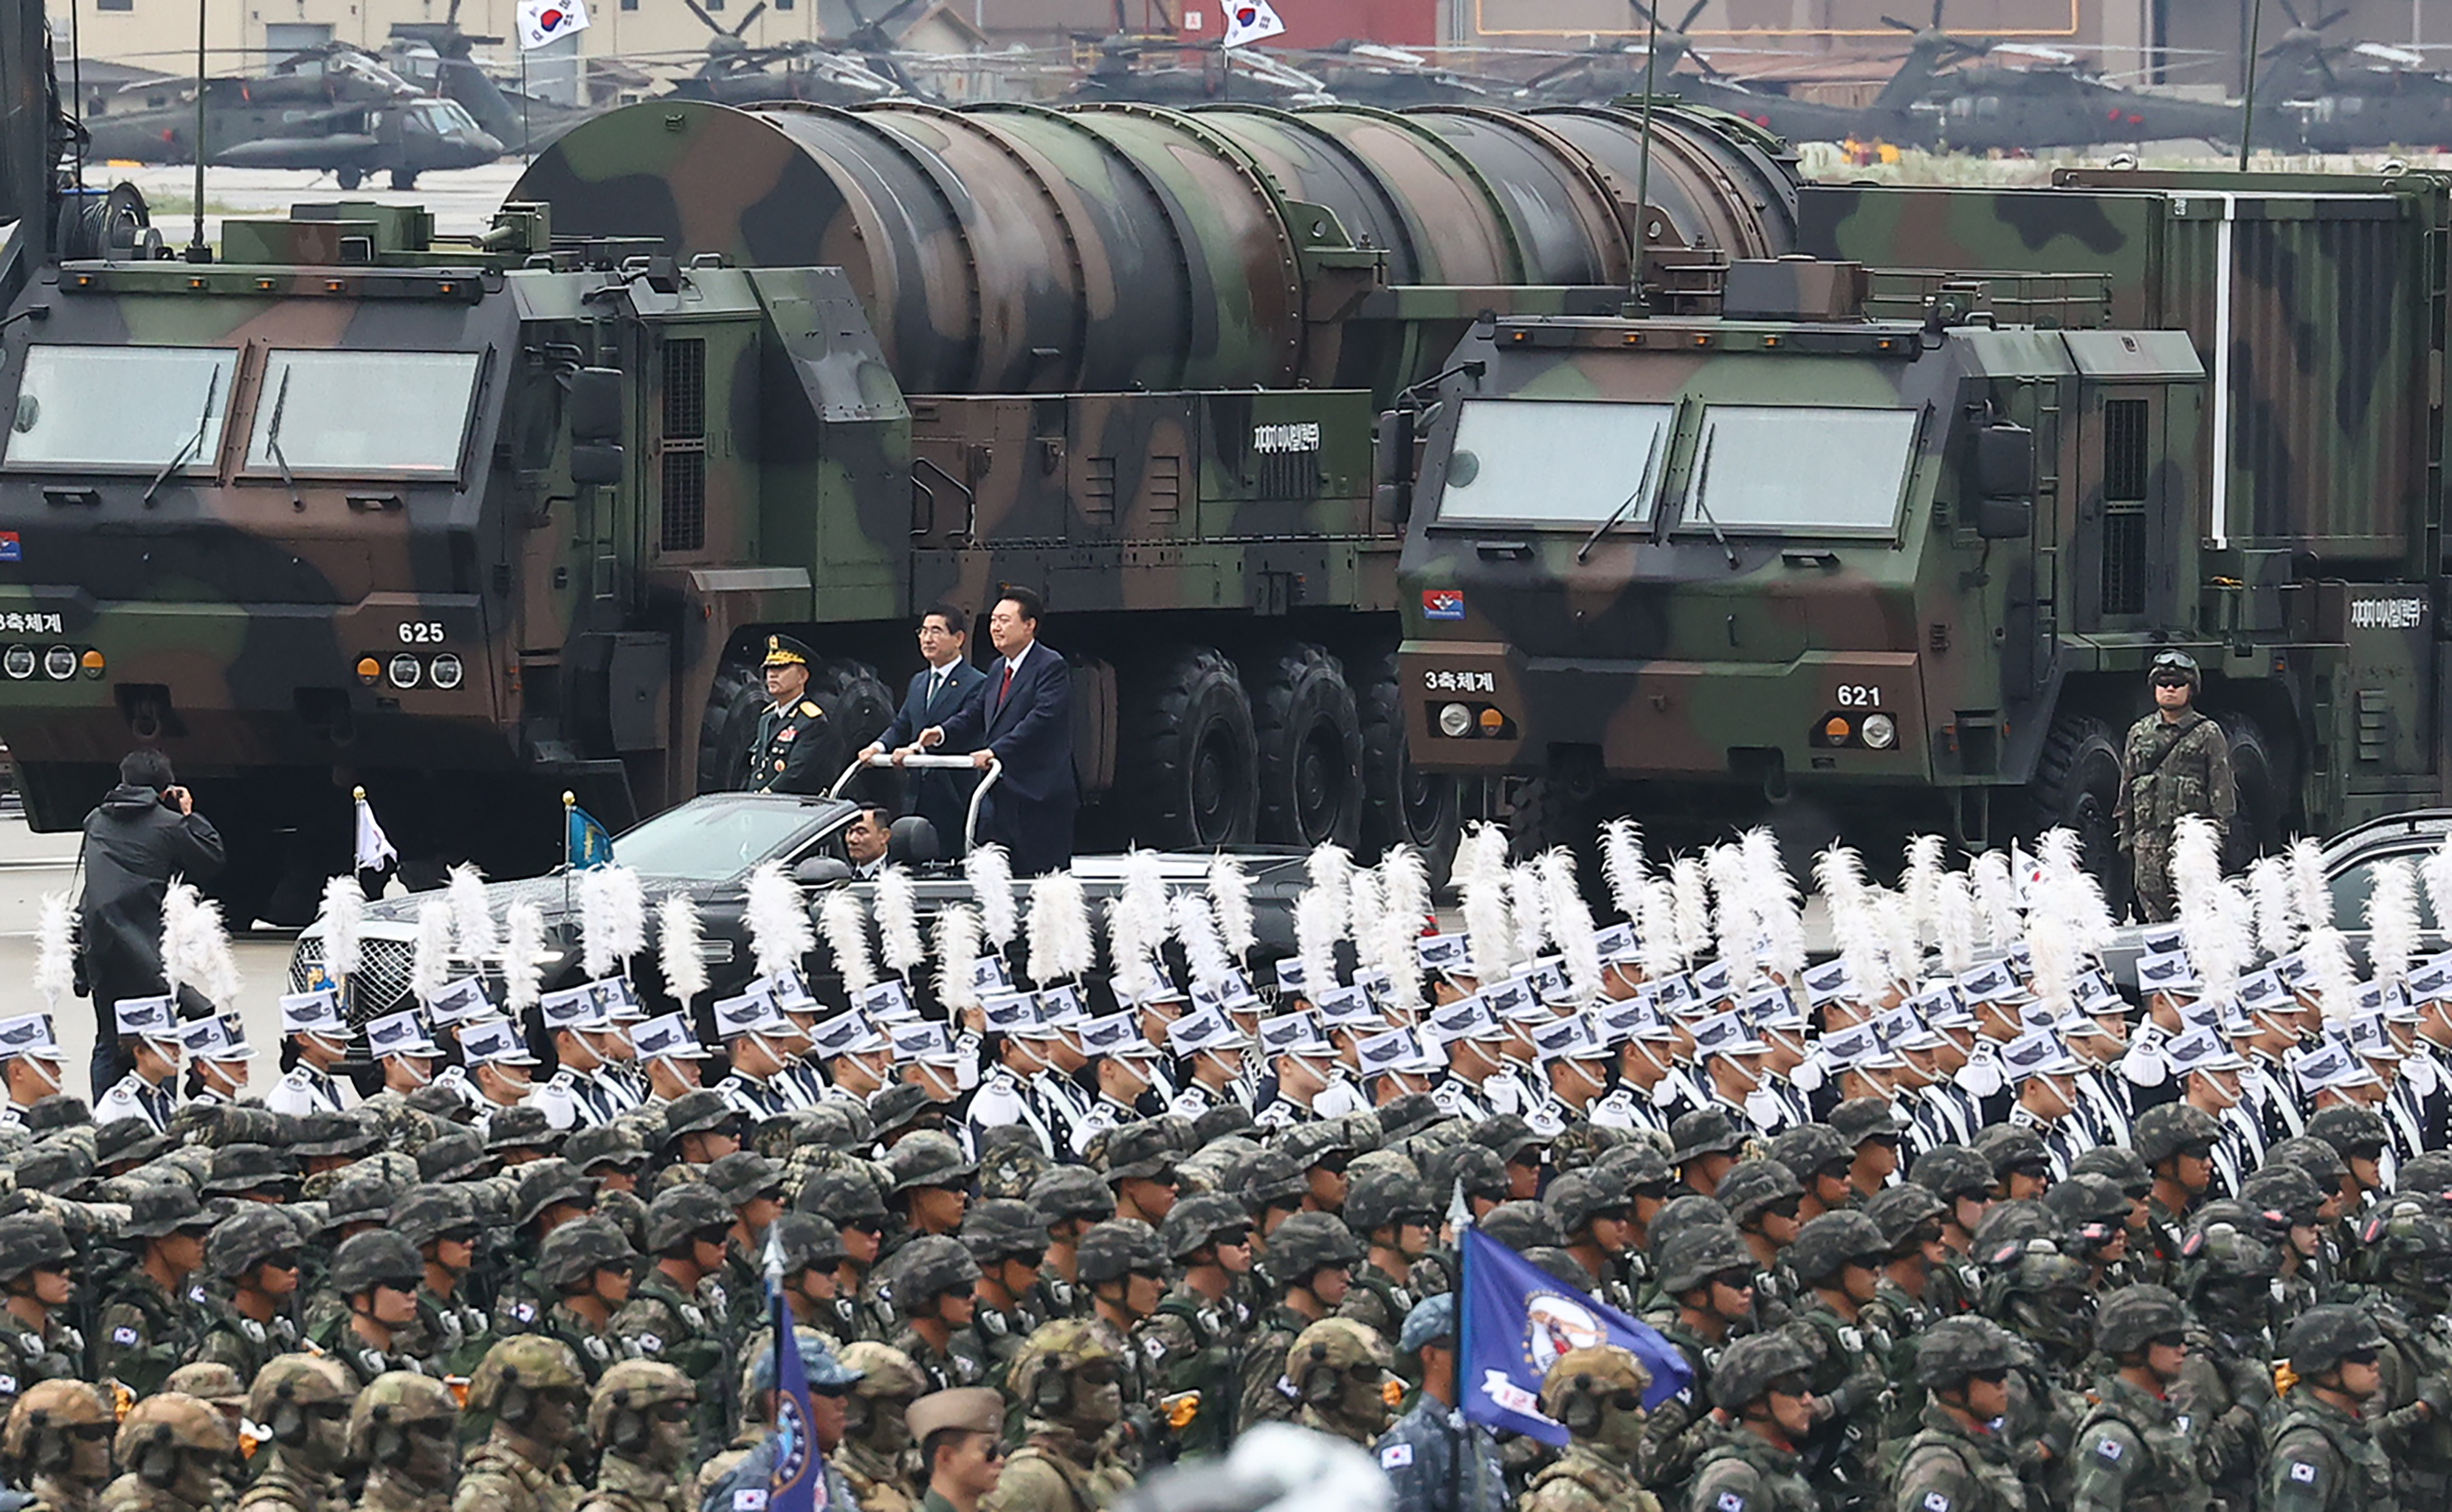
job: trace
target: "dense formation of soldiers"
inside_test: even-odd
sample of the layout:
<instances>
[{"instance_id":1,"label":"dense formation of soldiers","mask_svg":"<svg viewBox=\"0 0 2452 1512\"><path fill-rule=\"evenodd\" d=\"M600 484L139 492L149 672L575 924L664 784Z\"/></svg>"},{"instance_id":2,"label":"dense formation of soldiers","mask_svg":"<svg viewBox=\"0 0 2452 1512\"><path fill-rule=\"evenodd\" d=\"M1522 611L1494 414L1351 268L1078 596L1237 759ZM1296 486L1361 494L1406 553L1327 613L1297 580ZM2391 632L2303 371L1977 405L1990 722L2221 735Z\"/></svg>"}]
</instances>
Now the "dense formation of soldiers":
<instances>
[{"instance_id":1,"label":"dense formation of soldiers","mask_svg":"<svg viewBox=\"0 0 2452 1512\"><path fill-rule=\"evenodd\" d=\"M811 963L712 1006L732 1070L709 1089L694 1013L648 1016L619 979L546 996L523 1030L472 976L352 1031L326 992L284 1002L294 1068L256 1104L235 1023L119 1005L134 1087L98 1110L58 1094L60 1051L43 1014L0 1021L0 1284L7 1475L49 1508L319 1507L346 1497L393 1512L733 1512L758 1504L778 1456L770 1286L802 1333L832 1500L869 1512L952 1505L928 1492L907 1413L924 1395L981 1385L1002 1393L1011 1455L985 1508L1087 1512L1271 1424L1291 1424L1367 1451L1404 1508L1547 1512L2043 1512L2043 1508L2409 1509L2452 1505L2452 1154L2446 1153L2452 960L2417 957L2419 894L2452 874L2440 857L2376 881L2362 978L2303 853L2229 882L2185 823L2173 848L2180 919L2146 932L2130 982L2106 971L2113 924L2065 836L1952 873L1920 841L1893 890L1835 851L1814 869L1838 951L1807 959L1800 894L1763 835L1654 874L1623 826L1603 838L1612 923L1596 919L1562 853L1512 864L1496 831L1472 835L1455 873L1462 930L1438 932L1410 854L1367 869L1324 853L1295 909L1297 950L1250 986L1225 885L1117 911L1099 979L1048 971L1058 920L899 992L820 1001L850 944L838 915ZM1665 1338L1692 1378L1662 1400L1639 1357L1599 1340L1526 1332L1559 1447L1467 1424L1457 1240L1469 1225ZM355 1054L383 1085L364 1097L338 1069Z\"/></svg>"}]
</instances>

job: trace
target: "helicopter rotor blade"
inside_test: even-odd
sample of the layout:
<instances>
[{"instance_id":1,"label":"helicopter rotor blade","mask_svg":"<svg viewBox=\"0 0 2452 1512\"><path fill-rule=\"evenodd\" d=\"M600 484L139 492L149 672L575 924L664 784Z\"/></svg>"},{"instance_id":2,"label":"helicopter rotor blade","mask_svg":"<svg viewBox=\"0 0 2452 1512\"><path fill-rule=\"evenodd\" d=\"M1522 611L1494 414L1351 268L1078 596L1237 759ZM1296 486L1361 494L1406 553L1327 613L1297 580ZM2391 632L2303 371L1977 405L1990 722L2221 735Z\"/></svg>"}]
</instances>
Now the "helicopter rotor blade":
<instances>
[{"instance_id":1,"label":"helicopter rotor blade","mask_svg":"<svg viewBox=\"0 0 2452 1512\"><path fill-rule=\"evenodd\" d=\"M746 30L767 9L766 0L758 0L757 4L752 7L727 34L737 39L741 38Z\"/></svg>"},{"instance_id":2,"label":"helicopter rotor blade","mask_svg":"<svg viewBox=\"0 0 2452 1512\"><path fill-rule=\"evenodd\" d=\"M1921 29L1912 23L1886 14L1877 17L1883 25L1901 31L1912 34Z\"/></svg>"},{"instance_id":3,"label":"helicopter rotor blade","mask_svg":"<svg viewBox=\"0 0 2452 1512\"><path fill-rule=\"evenodd\" d=\"M705 25L710 31L720 35L729 35L725 30L702 5L699 0L682 0L689 11Z\"/></svg>"},{"instance_id":4,"label":"helicopter rotor blade","mask_svg":"<svg viewBox=\"0 0 2452 1512\"><path fill-rule=\"evenodd\" d=\"M1709 4L1710 0L1695 0L1674 29L1681 33L1688 31Z\"/></svg>"},{"instance_id":5,"label":"helicopter rotor blade","mask_svg":"<svg viewBox=\"0 0 2452 1512\"><path fill-rule=\"evenodd\" d=\"M2296 8L2293 0L2280 0L2282 9L2295 27L2304 28L2305 24Z\"/></svg>"},{"instance_id":6,"label":"helicopter rotor blade","mask_svg":"<svg viewBox=\"0 0 2452 1512\"><path fill-rule=\"evenodd\" d=\"M2351 14L2350 8L2344 7L2336 10L2317 20L2310 29L2319 31L2324 30Z\"/></svg>"}]
</instances>

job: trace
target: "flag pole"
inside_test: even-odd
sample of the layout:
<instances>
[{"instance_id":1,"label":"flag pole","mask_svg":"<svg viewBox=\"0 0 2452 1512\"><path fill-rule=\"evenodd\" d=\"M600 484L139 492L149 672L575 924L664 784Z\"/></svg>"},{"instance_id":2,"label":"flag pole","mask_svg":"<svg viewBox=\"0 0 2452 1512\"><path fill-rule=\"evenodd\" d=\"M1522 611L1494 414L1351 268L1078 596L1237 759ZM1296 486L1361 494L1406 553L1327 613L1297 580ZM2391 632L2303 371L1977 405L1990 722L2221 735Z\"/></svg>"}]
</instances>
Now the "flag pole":
<instances>
[{"instance_id":1,"label":"flag pole","mask_svg":"<svg viewBox=\"0 0 2452 1512\"><path fill-rule=\"evenodd\" d=\"M1451 1496L1455 1512L1467 1512L1468 1506L1478 1507L1478 1502L1468 1503L1464 1496L1465 1462L1470 1456L1477 1491L1480 1467L1473 1438L1473 1424L1467 1410L1470 1384L1468 1371L1473 1356L1470 1340L1472 1313L1467 1279L1469 1225L1455 1233L1457 1269L1456 1286L1457 1361L1455 1384L1458 1440L1452 1457ZM1461 1191L1461 1178L1457 1179L1457 1189Z\"/></svg>"},{"instance_id":2,"label":"flag pole","mask_svg":"<svg viewBox=\"0 0 2452 1512\"><path fill-rule=\"evenodd\" d=\"M562 795L562 802L564 810L564 839L563 891L564 913L566 921L570 909L570 879L573 861L571 851L571 835L575 806L575 793L566 789Z\"/></svg>"}]
</instances>

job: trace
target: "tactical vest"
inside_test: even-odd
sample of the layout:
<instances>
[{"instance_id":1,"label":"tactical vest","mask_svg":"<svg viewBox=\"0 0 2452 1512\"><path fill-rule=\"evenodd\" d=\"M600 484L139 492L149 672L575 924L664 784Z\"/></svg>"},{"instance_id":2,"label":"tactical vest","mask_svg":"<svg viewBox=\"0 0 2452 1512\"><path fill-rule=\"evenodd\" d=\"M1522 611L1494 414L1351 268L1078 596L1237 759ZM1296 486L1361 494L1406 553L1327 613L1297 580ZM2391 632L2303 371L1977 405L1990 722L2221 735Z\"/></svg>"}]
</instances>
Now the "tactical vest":
<instances>
[{"instance_id":1,"label":"tactical vest","mask_svg":"<svg viewBox=\"0 0 2452 1512\"><path fill-rule=\"evenodd\" d=\"M2203 1512L2211 1504L2210 1493L2196 1472L2194 1449L2185 1418L2171 1419L2161 1425L2149 1425L2117 1398L2097 1403L2080 1423L2069 1452L2080 1464L2092 1456L2114 1461L2132 1450L2102 1430L2110 1425L2124 1426L2138 1444L2145 1463L2126 1466L2124 1507L2129 1512Z\"/></svg>"}]
</instances>

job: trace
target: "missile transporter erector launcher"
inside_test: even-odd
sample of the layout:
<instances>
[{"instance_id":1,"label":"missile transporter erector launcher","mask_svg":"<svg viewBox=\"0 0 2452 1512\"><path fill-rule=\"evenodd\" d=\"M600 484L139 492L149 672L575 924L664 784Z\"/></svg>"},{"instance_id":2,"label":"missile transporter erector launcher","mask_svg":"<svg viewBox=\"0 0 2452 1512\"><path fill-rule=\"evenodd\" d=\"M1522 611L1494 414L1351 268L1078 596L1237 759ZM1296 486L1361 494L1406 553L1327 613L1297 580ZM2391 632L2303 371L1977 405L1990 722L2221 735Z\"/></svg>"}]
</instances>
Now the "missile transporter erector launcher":
<instances>
[{"instance_id":1,"label":"missile transporter erector launcher","mask_svg":"<svg viewBox=\"0 0 2452 1512\"><path fill-rule=\"evenodd\" d=\"M1396 680L1398 526L1374 509L1377 417L1438 368L1476 319L1619 310L1651 258L1776 257L1791 248L1793 177L1766 138L1694 112L1655 111L1647 178L1637 117L1603 109L1533 112L878 107L742 110L690 103L636 107L585 123L535 161L484 238L438 239L421 212L348 203L227 227L219 265L91 261L45 267L0 333L0 718L37 827L74 826L131 742L162 744L234 842L233 913L296 918L346 850L349 786L364 784L404 855L512 870L555 858L561 789L615 824L740 778L759 702L758 648L779 629L817 647L831 766L884 725L916 658L913 619L937 601L977 614L1010 581L1046 594L1049 641L1073 659L1085 822L1148 843L1453 841L1457 788L1409 764Z\"/></svg>"},{"instance_id":2,"label":"missile transporter erector launcher","mask_svg":"<svg viewBox=\"0 0 2452 1512\"><path fill-rule=\"evenodd\" d=\"M1732 816L1802 797L1850 819L1885 809L1978 843L2067 823L2108 863L2122 732L2148 707L2144 670L2165 648L2190 652L2205 670L2205 706L2226 727L2241 789L2240 854L2295 828L2318 833L2446 796L2442 475L2449 180L2064 172L2050 187L2022 190L1809 187L1799 194L1799 257L1729 265L1719 294L1647 319L1500 318L1472 332L1419 423L1425 442L1408 496L1402 677L1416 763L1439 774L1510 778L1528 827L1572 838L1598 795L1636 812Z\"/></svg>"}]
</instances>

